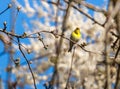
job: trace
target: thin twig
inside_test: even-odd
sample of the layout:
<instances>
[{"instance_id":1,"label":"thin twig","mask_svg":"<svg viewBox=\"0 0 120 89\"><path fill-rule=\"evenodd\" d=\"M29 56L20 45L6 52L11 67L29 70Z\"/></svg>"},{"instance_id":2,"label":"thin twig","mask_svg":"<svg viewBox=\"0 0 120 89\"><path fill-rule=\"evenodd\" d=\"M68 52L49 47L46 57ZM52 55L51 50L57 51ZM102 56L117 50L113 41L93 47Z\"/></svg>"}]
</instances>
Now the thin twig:
<instances>
[{"instance_id":1,"label":"thin twig","mask_svg":"<svg viewBox=\"0 0 120 89\"><path fill-rule=\"evenodd\" d=\"M14 37L21 38L23 37L20 35L15 34L11 32L4 31L3 29L0 29L0 32L2 32L8 35L10 35Z\"/></svg>"},{"instance_id":2,"label":"thin twig","mask_svg":"<svg viewBox=\"0 0 120 89\"><path fill-rule=\"evenodd\" d=\"M19 37L18 39L17 37L19 48L20 52L21 52L27 63L32 76L34 84L35 89L37 89L35 78L34 74L31 67L29 62L27 58L22 50L20 43Z\"/></svg>"},{"instance_id":3,"label":"thin twig","mask_svg":"<svg viewBox=\"0 0 120 89\"><path fill-rule=\"evenodd\" d=\"M42 39L40 33L38 33L38 41L39 39L42 43L45 49L47 49L47 44L46 46L43 40L43 37Z\"/></svg>"},{"instance_id":4,"label":"thin twig","mask_svg":"<svg viewBox=\"0 0 120 89\"><path fill-rule=\"evenodd\" d=\"M115 59L116 59L118 55L118 54L120 51L120 44L116 52L114 60Z\"/></svg>"},{"instance_id":5,"label":"thin twig","mask_svg":"<svg viewBox=\"0 0 120 89\"><path fill-rule=\"evenodd\" d=\"M97 12L103 12L105 15L107 13L106 10L96 7L93 5L83 1L81 1L80 4L83 5L88 8Z\"/></svg>"},{"instance_id":6,"label":"thin twig","mask_svg":"<svg viewBox=\"0 0 120 89\"><path fill-rule=\"evenodd\" d=\"M69 81L71 75L72 69L73 60L75 52L75 47L74 49L71 62L70 68L67 80L66 84L65 89L69 89L66 87L68 87Z\"/></svg>"},{"instance_id":7,"label":"thin twig","mask_svg":"<svg viewBox=\"0 0 120 89\"><path fill-rule=\"evenodd\" d=\"M111 31L111 34L119 39L120 39L119 35L118 35Z\"/></svg>"},{"instance_id":8,"label":"thin twig","mask_svg":"<svg viewBox=\"0 0 120 89\"><path fill-rule=\"evenodd\" d=\"M1 15L10 8L13 6L10 4L8 4L8 7L4 10L1 12L0 11L0 15Z\"/></svg>"},{"instance_id":9,"label":"thin twig","mask_svg":"<svg viewBox=\"0 0 120 89\"><path fill-rule=\"evenodd\" d=\"M102 24L97 21L91 16L83 11L81 8L77 8L75 5L71 4L72 7L84 15L90 19L95 23L96 23L101 26L103 27L104 24ZM67 4L69 2L65 0L64 0Z\"/></svg>"},{"instance_id":10,"label":"thin twig","mask_svg":"<svg viewBox=\"0 0 120 89\"><path fill-rule=\"evenodd\" d=\"M27 48L23 45L20 43L19 43L11 37L9 36L10 39L16 43L20 45L27 50Z\"/></svg>"},{"instance_id":11,"label":"thin twig","mask_svg":"<svg viewBox=\"0 0 120 89\"><path fill-rule=\"evenodd\" d=\"M65 11L67 10L63 7L61 7L60 3L59 5L57 1L57 3L52 1L40 0L43 1L44 1L50 4L57 6L60 10ZM59 1L61 0L57 0ZM56 14L57 14L57 13L56 12Z\"/></svg>"}]
</instances>

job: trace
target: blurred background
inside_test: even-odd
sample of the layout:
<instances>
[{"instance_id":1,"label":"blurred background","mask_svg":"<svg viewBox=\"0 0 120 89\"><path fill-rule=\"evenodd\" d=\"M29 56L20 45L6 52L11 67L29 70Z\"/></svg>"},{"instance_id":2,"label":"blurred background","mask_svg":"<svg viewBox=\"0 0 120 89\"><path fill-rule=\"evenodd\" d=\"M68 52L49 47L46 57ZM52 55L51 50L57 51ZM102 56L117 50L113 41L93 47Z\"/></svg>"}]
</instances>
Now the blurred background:
<instances>
[{"instance_id":1,"label":"blurred background","mask_svg":"<svg viewBox=\"0 0 120 89\"><path fill-rule=\"evenodd\" d=\"M1 5L0 6L0 61L1 59L0 66L0 89L119 89L120 85L119 77L120 77L119 71L120 55L119 51L120 51L120 19L120 0L0 0ZM71 33L72 33L77 26L80 30L82 36L80 40L74 46L72 52L68 52Z\"/></svg>"}]
</instances>

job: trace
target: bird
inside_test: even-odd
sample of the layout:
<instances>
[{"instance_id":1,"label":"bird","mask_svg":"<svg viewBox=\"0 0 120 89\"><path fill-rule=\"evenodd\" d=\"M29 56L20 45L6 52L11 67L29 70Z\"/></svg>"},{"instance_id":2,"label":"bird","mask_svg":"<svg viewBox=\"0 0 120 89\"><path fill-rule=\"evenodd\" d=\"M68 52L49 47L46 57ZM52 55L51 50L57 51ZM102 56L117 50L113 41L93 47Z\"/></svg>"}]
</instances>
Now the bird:
<instances>
[{"instance_id":1,"label":"bird","mask_svg":"<svg viewBox=\"0 0 120 89\"><path fill-rule=\"evenodd\" d=\"M81 37L81 35L80 28L76 27L76 28L71 34L70 40L73 40L69 42L71 43L69 43L70 45L70 47L68 51L69 52L73 51L72 50L73 45L78 42ZM76 43L71 42L74 41Z\"/></svg>"}]
</instances>

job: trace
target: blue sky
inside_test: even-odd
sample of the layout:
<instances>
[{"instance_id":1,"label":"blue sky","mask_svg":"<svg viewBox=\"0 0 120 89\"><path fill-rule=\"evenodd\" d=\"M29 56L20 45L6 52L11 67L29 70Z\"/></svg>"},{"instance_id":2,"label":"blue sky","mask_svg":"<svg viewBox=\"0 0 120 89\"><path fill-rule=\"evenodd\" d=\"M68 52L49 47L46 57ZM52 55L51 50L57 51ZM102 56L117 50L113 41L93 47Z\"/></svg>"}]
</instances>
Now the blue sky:
<instances>
[{"instance_id":1,"label":"blue sky","mask_svg":"<svg viewBox=\"0 0 120 89\"><path fill-rule=\"evenodd\" d=\"M23 34L24 30L23 26L22 25L23 22L22 21L24 20L28 22L30 21L29 17L28 19L26 15L20 12L18 15L15 28L15 32L18 34ZM3 22L6 21L7 23L7 31L10 31L11 25L12 24L11 21L11 10L13 9L10 9L8 10L1 15L0 16L0 28L3 28ZM0 61L0 77L3 79L1 80L6 80L6 74L5 69L7 65L8 61L9 57L8 59L9 56L5 54L6 55L0 56L1 63ZM10 2L10 0L0 0L0 5L1 3L0 8L0 12L4 10ZM98 6L102 6L104 2L103 0L85 0L89 3L93 3L91 4ZM0 41L0 50L1 48L0 53L3 51L4 47L3 43ZM18 0L23 6L24 4L23 0ZM44 88L42 84L37 85L42 88L40 89L44 89ZM92 15L93 15L93 11L91 10L88 12ZM17 52L15 56L13 57L15 57L19 56L19 52ZM29 43L26 39L24 42ZM47 72L46 73L50 72L52 69ZM29 57L31 57L30 55Z\"/></svg>"}]
</instances>

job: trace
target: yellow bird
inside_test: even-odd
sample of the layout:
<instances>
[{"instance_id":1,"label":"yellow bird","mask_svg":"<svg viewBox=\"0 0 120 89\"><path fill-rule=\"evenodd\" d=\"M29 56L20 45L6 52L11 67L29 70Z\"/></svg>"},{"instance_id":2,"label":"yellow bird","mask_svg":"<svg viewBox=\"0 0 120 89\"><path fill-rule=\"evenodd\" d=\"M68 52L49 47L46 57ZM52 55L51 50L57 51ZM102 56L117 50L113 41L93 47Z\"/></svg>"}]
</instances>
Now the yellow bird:
<instances>
[{"instance_id":1,"label":"yellow bird","mask_svg":"<svg viewBox=\"0 0 120 89\"><path fill-rule=\"evenodd\" d=\"M71 33L71 37L70 38L72 41L71 41L70 42L70 47L68 51L69 52L71 52L72 48L75 43L71 42L74 41L74 42L78 42L81 37L81 33L79 28L78 27Z\"/></svg>"}]
</instances>

